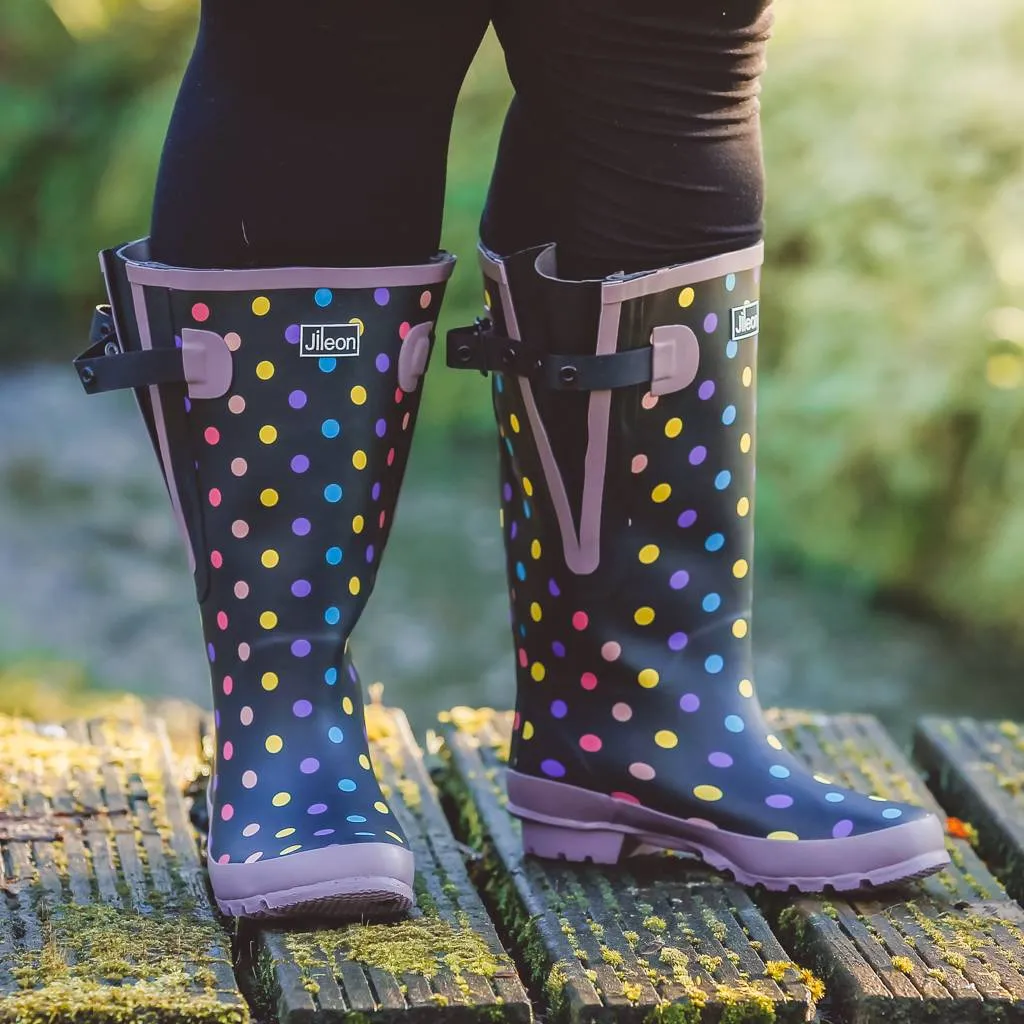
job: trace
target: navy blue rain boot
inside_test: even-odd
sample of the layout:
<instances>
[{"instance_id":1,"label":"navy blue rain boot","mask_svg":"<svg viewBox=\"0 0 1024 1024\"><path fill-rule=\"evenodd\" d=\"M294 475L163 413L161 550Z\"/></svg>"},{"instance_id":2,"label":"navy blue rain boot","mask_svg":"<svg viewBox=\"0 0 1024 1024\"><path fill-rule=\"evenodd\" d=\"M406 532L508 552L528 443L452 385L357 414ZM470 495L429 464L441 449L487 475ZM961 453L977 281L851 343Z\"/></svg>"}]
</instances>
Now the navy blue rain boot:
<instances>
[{"instance_id":1,"label":"navy blue rain boot","mask_svg":"<svg viewBox=\"0 0 1024 1024\"><path fill-rule=\"evenodd\" d=\"M413 854L376 781L367 746L360 685L348 642L373 586L392 522L412 436L435 320L455 260L446 254L423 266L344 269L191 270L152 263L144 240L101 254L111 306L96 313L93 346L75 362L87 392L134 388L192 559L212 681L217 732L208 863L217 904L227 914L255 917L310 913L354 917L400 913L412 904Z\"/></svg>"}]
</instances>

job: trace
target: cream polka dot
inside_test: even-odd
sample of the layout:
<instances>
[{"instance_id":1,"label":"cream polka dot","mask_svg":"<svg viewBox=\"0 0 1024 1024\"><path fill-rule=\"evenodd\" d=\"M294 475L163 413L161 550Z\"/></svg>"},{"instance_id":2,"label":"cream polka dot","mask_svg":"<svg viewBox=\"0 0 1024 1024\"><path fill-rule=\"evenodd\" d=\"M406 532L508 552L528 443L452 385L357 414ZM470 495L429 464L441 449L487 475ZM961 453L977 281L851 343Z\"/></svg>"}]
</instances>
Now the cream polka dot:
<instances>
[{"instance_id":1,"label":"cream polka dot","mask_svg":"<svg viewBox=\"0 0 1024 1024\"><path fill-rule=\"evenodd\" d=\"M242 833L243 837L249 838L257 834L260 830L260 825L257 823L250 823L243 828Z\"/></svg>"},{"instance_id":2,"label":"cream polka dot","mask_svg":"<svg viewBox=\"0 0 1024 1024\"><path fill-rule=\"evenodd\" d=\"M744 387L750 387L752 382L753 376L752 368L748 366L743 369L741 379Z\"/></svg>"},{"instance_id":3,"label":"cream polka dot","mask_svg":"<svg viewBox=\"0 0 1024 1024\"><path fill-rule=\"evenodd\" d=\"M634 777L642 781L651 781L655 776L655 771L653 767L643 762L634 762L629 767L628 772Z\"/></svg>"},{"instance_id":4,"label":"cream polka dot","mask_svg":"<svg viewBox=\"0 0 1024 1024\"><path fill-rule=\"evenodd\" d=\"M754 693L754 688L752 682L747 679L743 679L738 685L739 692L742 697L749 699L753 697Z\"/></svg>"},{"instance_id":5,"label":"cream polka dot","mask_svg":"<svg viewBox=\"0 0 1024 1024\"><path fill-rule=\"evenodd\" d=\"M776 736L770 734L765 738L768 745L777 750L782 750L783 746Z\"/></svg>"},{"instance_id":6,"label":"cream polka dot","mask_svg":"<svg viewBox=\"0 0 1024 1024\"><path fill-rule=\"evenodd\" d=\"M723 796L723 792L720 788L710 785L699 785L693 788L694 795L700 800L710 802L715 802L721 800Z\"/></svg>"},{"instance_id":7,"label":"cream polka dot","mask_svg":"<svg viewBox=\"0 0 1024 1024\"><path fill-rule=\"evenodd\" d=\"M648 544L641 548L638 556L641 563L646 564L652 564L660 557L660 550L658 546L653 544Z\"/></svg>"},{"instance_id":8,"label":"cream polka dot","mask_svg":"<svg viewBox=\"0 0 1024 1024\"><path fill-rule=\"evenodd\" d=\"M657 745L665 749L672 749L676 747L678 743L678 737L672 730L659 730L655 735L654 739Z\"/></svg>"},{"instance_id":9,"label":"cream polka dot","mask_svg":"<svg viewBox=\"0 0 1024 1024\"><path fill-rule=\"evenodd\" d=\"M229 350L233 352L238 350L241 345L241 336L236 332L230 332L224 335L224 341Z\"/></svg>"},{"instance_id":10,"label":"cream polka dot","mask_svg":"<svg viewBox=\"0 0 1024 1024\"><path fill-rule=\"evenodd\" d=\"M256 772L252 770L246 770L243 774L241 779L243 787L247 789L254 789L258 782L258 777Z\"/></svg>"},{"instance_id":11,"label":"cream polka dot","mask_svg":"<svg viewBox=\"0 0 1024 1024\"><path fill-rule=\"evenodd\" d=\"M613 662L619 658L621 654L621 645L614 641L608 641L601 646L601 655L604 660L609 662Z\"/></svg>"},{"instance_id":12,"label":"cream polka dot","mask_svg":"<svg viewBox=\"0 0 1024 1024\"><path fill-rule=\"evenodd\" d=\"M246 403L244 397L236 394L231 396L228 400L228 408L231 413L236 414L242 413L246 407Z\"/></svg>"},{"instance_id":13,"label":"cream polka dot","mask_svg":"<svg viewBox=\"0 0 1024 1024\"><path fill-rule=\"evenodd\" d=\"M681 419L677 417L670 418L665 426L665 435L670 438L675 438L679 436L683 429L683 423Z\"/></svg>"},{"instance_id":14,"label":"cream polka dot","mask_svg":"<svg viewBox=\"0 0 1024 1024\"><path fill-rule=\"evenodd\" d=\"M250 528L247 522L243 520L235 520L232 524L231 528L233 536L239 539L243 539L249 534Z\"/></svg>"}]
</instances>

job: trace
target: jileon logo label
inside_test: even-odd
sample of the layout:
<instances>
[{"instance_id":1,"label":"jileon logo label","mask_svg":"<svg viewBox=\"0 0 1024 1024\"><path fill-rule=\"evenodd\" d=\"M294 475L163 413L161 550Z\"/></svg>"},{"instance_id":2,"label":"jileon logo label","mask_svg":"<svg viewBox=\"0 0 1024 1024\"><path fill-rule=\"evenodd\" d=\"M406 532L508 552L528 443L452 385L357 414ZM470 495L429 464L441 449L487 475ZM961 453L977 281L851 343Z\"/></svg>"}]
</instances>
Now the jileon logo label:
<instances>
[{"instance_id":1,"label":"jileon logo label","mask_svg":"<svg viewBox=\"0 0 1024 1024\"><path fill-rule=\"evenodd\" d=\"M745 302L742 306L731 308L731 340L740 340L757 334L759 330L759 301Z\"/></svg>"},{"instance_id":2,"label":"jileon logo label","mask_svg":"<svg viewBox=\"0 0 1024 1024\"><path fill-rule=\"evenodd\" d=\"M358 356L360 352L361 324L351 322L342 324L313 325L301 324L300 357L349 357Z\"/></svg>"}]
</instances>

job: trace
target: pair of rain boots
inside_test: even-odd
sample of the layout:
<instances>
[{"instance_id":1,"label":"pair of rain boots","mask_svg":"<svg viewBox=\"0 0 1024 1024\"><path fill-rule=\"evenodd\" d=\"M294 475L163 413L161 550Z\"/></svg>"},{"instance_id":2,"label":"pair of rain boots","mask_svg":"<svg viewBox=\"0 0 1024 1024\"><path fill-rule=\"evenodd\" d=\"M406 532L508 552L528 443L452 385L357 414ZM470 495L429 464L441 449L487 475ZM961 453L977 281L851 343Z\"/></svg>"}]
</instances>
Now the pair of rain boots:
<instances>
[{"instance_id":1,"label":"pair of rain boots","mask_svg":"<svg viewBox=\"0 0 1024 1024\"><path fill-rule=\"evenodd\" d=\"M554 246L501 258L482 253L491 319L448 335L449 365L491 372L500 441L502 508L519 686L508 785L510 811L523 819L524 849L540 856L611 863L641 847L691 851L746 883L813 890L885 883L934 871L947 862L941 824L923 810L863 796L808 774L767 729L754 693L750 660L754 399L760 247L650 273L580 283L558 279ZM220 910L235 916L388 916L411 907L414 864L403 829L376 782L367 743L360 685L348 641L372 589L394 515L443 293L455 260L444 253L420 267L197 270L154 264L143 240L100 254L110 305L97 310L91 346L75 363L87 393L133 388L190 553L213 686L217 744L210 794L209 872Z\"/></svg>"}]
</instances>

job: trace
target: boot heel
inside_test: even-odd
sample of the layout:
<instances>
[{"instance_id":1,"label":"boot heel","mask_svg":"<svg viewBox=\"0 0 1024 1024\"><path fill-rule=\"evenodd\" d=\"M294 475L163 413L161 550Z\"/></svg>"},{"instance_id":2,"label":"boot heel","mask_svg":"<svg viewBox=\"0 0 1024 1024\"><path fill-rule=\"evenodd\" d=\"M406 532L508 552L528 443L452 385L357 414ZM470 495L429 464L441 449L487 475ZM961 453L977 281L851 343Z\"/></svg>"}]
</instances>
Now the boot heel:
<instances>
[{"instance_id":1,"label":"boot heel","mask_svg":"<svg viewBox=\"0 0 1024 1024\"><path fill-rule=\"evenodd\" d=\"M522 826L523 845L526 853L549 859L560 859L572 862L591 862L595 864L615 864L619 860L626 836L622 833L609 830L587 830L548 825L526 820Z\"/></svg>"}]
</instances>

